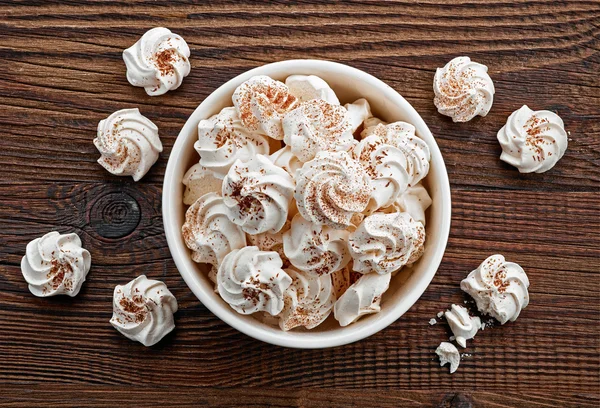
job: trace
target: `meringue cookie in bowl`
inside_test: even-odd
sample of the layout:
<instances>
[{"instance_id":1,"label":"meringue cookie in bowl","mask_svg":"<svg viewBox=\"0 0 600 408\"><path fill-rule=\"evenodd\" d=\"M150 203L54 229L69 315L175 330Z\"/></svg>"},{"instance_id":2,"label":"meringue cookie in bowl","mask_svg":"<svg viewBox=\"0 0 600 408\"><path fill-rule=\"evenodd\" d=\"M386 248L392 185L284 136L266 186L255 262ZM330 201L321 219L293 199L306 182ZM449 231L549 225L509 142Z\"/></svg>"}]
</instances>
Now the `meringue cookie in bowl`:
<instances>
[{"instance_id":1,"label":"meringue cookie in bowl","mask_svg":"<svg viewBox=\"0 0 600 408\"><path fill-rule=\"evenodd\" d=\"M344 294L338 299L334 305L334 318L344 327L356 321L365 314L379 313L380 309L380 304L383 293L388 290L391 278L391 274L386 274L382 275L375 273L370 273L362 276L344 292Z\"/></svg>"},{"instance_id":2,"label":"meringue cookie in bowl","mask_svg":"<svg viewBox=\"0 0 600 408\"><path fill-rule=\"evenodd\" d=\"M451 117L454 122L466 122L478 115L485 117L492 107L495 90L492 80L488 74L487 66L471 61L469 57L456 57L443 67L436 70L433 86L435 95L434 103L440 114Z\"/></svg>"},{"instance_id":3,"label":"meringue cookie in bowl","mask_svg":"<svg viewBox=\"0 0 600 408\"><path fill-rule=\"evenodd\" d=\"M144 274L122 286L118 284L115 288L113 298L113 315L110 321L114 328L126 337L132 340L137 341L148 347L157 343L175 328L174 319L174 314L179 309L176 299L162 281L148 279Z\"/></svg>"},{"instance_id":4,"label":"meringue cookie in bowl","mask_svg":"<svg viewBox=\"0 0 600 408\"><path fill-rule=\"evenodd\" d=\"M337 230L330 227L316 224L308 221L298 214L292 220L291 227L283 236L283 245L284 253L292 265L301 271L314 275L328 275L346 266L350 259L347 244L349 231L343 230Z\"/></svg>"},{"instance_id":5,"label":"meringue cookie in bowl","mask_svg":"<svg viewBox=\"0 0 600 408\"><path fill-rule=\"evenodd\" d=\"M482 327L480 318L470 316L467 309L463 306L459 305L452 305L451 310L447 310L444 315L455 337L457 343L464 348L466 347L466 340L472 339L478 331Z\"/></svg>"},{"instance_id":6,"label":"meringue cookie in bowl","mask_svg":"<svg viewBox=\"0 0 600 408\"><path fill-rule=\"evenodd\" d=\"M332 104L320 99L315 99L304 102L284 116L282 122L284 134L284 141L291 150L302 162L306 162L314 158L317 153L323 151L337 151L348 150L353 144L352 130L347 110L341 106Z\"/></svg>"},{"instance_id":7,"label":"meringue cookie in bowl","mask_svg":"<svg viewBox=\"0 0 600 408\"><path fill-rule=\"evenodd\" d=\"M351 132L354 134L368 118L372 117L372 113L370 107L370 105L366 99L362 98L357 100L350 104L345 104L344 106L348 112L347 116L350 123Z\"/></svg>"},{"instance_id":8,"label":"meringue cookie in bowl","mask_svg":"<svg viewBox=\"0 0 600 408\"><path fill-rule=\"evenodd\" d=\"M158 159L159 154L163 149L158 133L158 129L155 124L141 114L137 108L117 110L107 118L98 123L97 136L93 141L101 156L97 162L114 175L123 176L132 176L135 181L139 181Z\"/></svg>"},{"instance_id":9,"label":"meringue cookie in bowl","mask_svg":"<svg viewBox=\"0 0 600 408\"><path fill-rule=\"evenodd\" d=\"M498 131L497 137L502 147L501 160L515 167L522 173L541 173L551 169L562 157L567 149L568 139L562 119L556 113L546 110L534 111L525 105L510 115L505 126Z\"/></svg>"},{"instance_id":10,"label":"meringue cookie in bowl","mask_svg":"<svg viewBox=\"0 0 600 408\"><path fill-rule=\"evenodd\" d=\"M426 217L425 212L432 205L432 200L426 188L419 182L417 185L410 187L403 193L398 198L391 206L381 209L380 211L385 213L406 212L416 221L421 222L425 227L426 223Z\"/></svg>"},{"instance_id":11,"label":"meringue cookie in bowl","mask_svg":"<svg viewBox=\"0 0 600 408\"><path fill-rule=\"evenodd\" d=\"M246 162L236 161L223 181L222 193L225 205L229 208L229 218L246 232L250 234L257 234L265 232L276 233L281 230L287 220L289 205L294 193L294 179L283 169L274 165L268 158L262 155L257 155Z\"/></svg>"},{"instance_id":12,"label":"meringue cookie in bowl","mask_svg":"<svg viewBox=\"0 0 600 408\"><path fill-rule=\"evenodd\" d=\"M256 246L262 251L273 251L278 253L282 259L283 269L287 269L291 264L284 251L283 236L285 232L289 231L291 225L291 221L286 221L281 230L276 233L268 233L268 232L257 234L247 234L247 241L250 246Z\"/></svg>"},{"instance_id":13,"label":"meringue cookie in bowl","mask_svg":"<svg viewBox=\"0 0 600 408\"><path fill-rule=\"evenodd\" d=\"M189 169L185 174L182 181L186 188L185 189L183 197L183 203L187 205L191 205L200 197L207 193L212 192L220 194L221 192L222 180L216 178L212 172L203 167L198 163L197 163Z\"/></svg>"},{"instance_id":14,"label":"meringue cookie in bowl","mask_svg":"<svg viewBox=\"0 0 600 408\"><path fill-rule=\"evenodd\" d=\"M251 78L239 86L235 91L232 97L233 103L244 125L251 131L263 134L277 140L283 140L283 130L281 122L283 115L295 107L298 101L290 92L286 85L267 76L261 75Z\"/></svg>"},{"instance_id":15,"label":"meringue cookie in bowl","mask_svg":"<svg viewBox=\"0 0 600 408\"><path fill-rule=\"evenodd\" d=\"M515 321L521 312L529 304L529 280L525 272L518 264L511 262L506 262L503 255L493 255L488 258L475 270L470 273L460 284L461 289L473 297L480 312L484 314L490 315L503 324L509 321Z\"/></svg>"},{"instance_id":16,"label":"meringue cookie in bowl","mask_svg":"<svg viewBox=\"0 0 600 408\"><path fill-rule=\"evenodd\" d=\"M163 95L170 90L178 89L184 78L190 73L191 67L189 60L190 52L188 45L181 36L173 33L168 28L158 27L148 31L132 46L123 52L123 59L127 67L127 79L134 86L143 87L148 95L153 96Z\"/></svg>"},{"instance_id":17,"label":"meringue cookie in bowl","mask_svg":"<svg viewBox=\"0 0 600 408\"><path fill-rule=\"evenodd\" d=\"M325 81L319 77L314 75L292 75L286 78L285 83L288 87L291 94L292 94L297 98L300 103L314 99L320 99L334 105L341 105L335 93Z\"/></svg>"},{"instance_id":18,"label":"meringue cookie in bowl","mask_svg":"<svg viewBox=\"0 0 600 408\"><path fill-rule=\"evenodd\" d=\"M246 236L240 227L229 220L227 207L220 196L215 193L207 193L198 199L187 211L185 217L185 222L182 227L182 235L188 248L192 251L192 260L199 263L208 263L218 266L222 260L229 252L246 246Z\"/></svg>"},{"instance_id":19,"label":"meringue cookie in bowl","mask_svg":"<svg viewBox=\"0 0 600 408\"><path fill-rule=\"evenodd\" d=\"M284 294L293 281L282 268L282 261L276 252L261 251L256 247L250 246L230 252L223 260L217 272L217 282L219 295L235 310L241 314L250 314L263 311L275 316L281 312L284 306Z\"/></svg>"},{"instance_id":20,"label":"meringue cookie in bowl","mask_svg":"<svg viewBox=\"0 0 600 408\"><path fill-rule=\"evenodd\" d=\"M304 164L302 168L296 173L296 189L294 195L299 212L305 219L317 224L330 226L336 229L347 229L351 224L351 220L354 214L364 211L371 197L373 190L370 178L363 167L346 152L330 152L324 151L318 153L314 159Z\"/></svg>"},{"instance_id":21,"label":"meringue cookie in bowl","mask_svg":"<svg viewBox=\"0 0 600 408\"><path fill-rule=\"evenodd\" d=\"M219 114L213 116L207 120L200 121L198 128L198 140L193 146L200 156L200 165L213 172L216 178L223 179L236 160L246 161L258 154L269 155L269 144L266 137L250 131L244 127L235 108L228 107L221 110Z\"/></svg>"},{"instance_id":22,"label":"meringue cookie in bowl","mask_svg":"<svg viewBox=\"0 0 600 408\"><path fill-rule=\"evenodd\" d=\"M388 214L376 213L365 218L356 230L349 235L349 249L354 262L353 269L358 272L366 274L372 272L380 274L388 274L396 271L406 265L416 262L424 252L425 230L422 224L416 221L407 213L394 213Z\"/></svg>"},{"instance_id":23,"label":"meringue cookie in bowl","mask_svg":"<svg viewBox=\"0 0 600 408\"><path fill-rule=\"evenodd\" d=\"M78 294L91 266L91 257L89 252L82 248L82 244L78 235L74 233L64 235L54 231L34 240L27 245L26 254L21 261L21 269L23 276L28 284L31 293L39 297L46 297L64 294L73 297Z\"/></svg>"},{"instance_id":24,"label":"meringue cookie in bowl","mask_svg":"<svg viewBox=\"0 0 600 408\"><path fill-rule=\"evenodd\" d=\"M282 168L288 172L292 177L295 177L296 171L302 167L303 163L299 159L299 158L292 153L290 146L286 146L280 149L269 156L269 159L277 166Z\"/></svg>"}]
</instances>

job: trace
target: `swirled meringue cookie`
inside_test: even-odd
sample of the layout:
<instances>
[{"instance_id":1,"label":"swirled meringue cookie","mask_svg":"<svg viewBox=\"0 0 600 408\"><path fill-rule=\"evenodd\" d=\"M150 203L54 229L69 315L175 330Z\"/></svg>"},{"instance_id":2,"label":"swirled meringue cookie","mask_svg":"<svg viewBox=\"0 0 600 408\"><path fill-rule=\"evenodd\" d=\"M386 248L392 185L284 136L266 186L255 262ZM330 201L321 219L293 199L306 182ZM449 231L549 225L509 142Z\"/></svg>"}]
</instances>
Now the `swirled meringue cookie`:
<instances>
[{"instance_id":1,"label":"swirled meringue cookie","mask_svg":"<svg viewBox=\"0 0 600 408\"><path fill-rule=\"evenodd\" d=\"M205 194L212 192L220 194L221 192L222 180L215 178L214 173L203 167L199 163L195 163L184 175L182 182L186 188L185 189L183 197L183 203L187 205L191 205L199 198Z\"/></svg>"},{"instance_id":2,"label":"swirled meringue cookie","mask_svg":"<svg viewBox=\"0 0 600 408\"><path fill-rule=\"evenodd\" d=\"M411 215L414 220L420 222L425 226L426 224L426 219L425 212L432 205L432 200L424 186L419 182L417 185L410 187L403 193L398 198L391 206L381 209L380 211L385 213L406 212Z\"/></svg>"},{"instance_id":3,"label":"swirled meringue cookie","mask_svg":"<svg viewBox=\"0 0 600 408\"><path fill-rule=\"evenodd\" d=\"M520 173L542 173L552 168L562 157L567 149L568 139L562 119L554 113L546 110L535 111L525 105L510 115L505 126L501 128L497 135L503 151L500 158L507 163L518 168Z\"/></svg>"},{"instance_id":4,"label":"swirled meringue cookie","mask_svg":"<svg viewBox=\"0 0 600 408\"><path fill-rule=\"evenodd\" d=\"M232 165L237 160L247 161L258 154L269 155L269 143L265 136L250 132L242 123L235 108L231 107L226 107L218 114L206 120L200 120L198 127L198 139L193 146L200 156L200 164L204 167L213 172L216 178L223 179Z\"/></svg>"},{"instance_id":5,"label":"swirled meringue cookie","mask_svg":"<svg viewBox=\"0 0 600 408\"><path fill-rule=\"evenodd\" d=\"M144 87L147 94L151 96L158 96L164 94L168 91L176 89L180 86L184 78L190 73L191 67L189 60L190 50L187 44L181 36L173 33L168 28L157 27L148 31L132 46L123 52L123 58L127 68L127 79L133 86Z\"/></svg>"},{"instance_id":6,"label":"swirled meringue cookie","mask_svg":"<svg viewBox=\"0 0 600 408\"><path fill-rule=\"evenodd\" d=\"M279 325L282 330L287 331L297 327L302 326L308 329L313 329L322 323L330 314L336 299L331 277L330 275L323 275L319 276L307 274L291 269L286 269L287 274L291 277L292 283L284 295L284 307L279 317L280 318Z\"/></svg>"},{"instance_id":7,"label":"swirled meringue cookie","mask_svg":"<svg viewBox=\"0 0 600 408\"><path fill-rule=\"evenodd\" d=\"M182 235L187 247L192 250L192 260L199 263L209 263L218 266L226 255L233 250L246 246L246 236L240 227L229 220L228 215L229 210L219 195L215 193L207 193L199 198L186 212L185 222L182 227Z\"/></svg>"},{"instance_id":8,"label":"swirled meringue cookie","mask_svg":"<svg viewBox=\"0 0 600 408\"><path fill-rule=\"evenodd\" d=\"M91 266L91 257L89 252L83 248L79 237L76 233L62 234L54 231L34 240L27 245L26 254L21 261L21 270L31 293L39 297L45 297L64 294L73 297L78 294Z\"/></svg>"},{"instance_id":9,"label":"swirled meringue cookie","mask_svg":"<svg viewBox=\"0 0 600 408\"><path fill-rule=\"evenodd\" d=\"M284 142L290 147L292 151L303 163L313 159L318 152L325 151L335 151L348 150L353 144L352 130L347 110L341 106L332 104L320 99L315 99L304 102L284 116L282 122L284 134Z\"/></svg>"},{"instance_id":10,"label":"swirled meringue cookie","mask_svg":"<svg viewBox=\"0 0 600 408\"><path fill-rule=\"evenodd\" d=\"M276 233L266 233L268 232L257 234L247 234L247 241L250 246L256 246L262 251L272 251L277 252L282 260L283 265L283 269L289 268L291 264L284 251L283 238L283 234L291 228L291 222L287 220L281 230Z\"/></svg>"},{"instance_id":11,"label":"swirled meringue cookie","mask_svg":"<svg viewBox=\"0 0 600 408\"><path fill-rule=\"evenodd\" d=\"M223 182L222 192L225 204L229 210L229 218L246 232L250 234L257 234L265 232L276 233L281 230L287 219L289 205L294 193L294 180L286 171L275 165L266 157L262 155L257 155L245 162L237 160L229 171Z\"/></svg>"},{"instance_id":12,"label":"swirled meringue cookie","mask_svg":"<svg viewBox=\"0 0 600 408\"><path fill-rule=\"evenodd\" d=\"M442 342L438 347L435 352L439 356L440 362L440 366L444 366L446 364L450 364L450 372L451 374L455 372L459 366L460 360L460 354L457 348L452 344L448 342Z\"/></svg>"},{"instance_id":13,"label":"swirled meringue cookie","mask_svg":"<svg viewBox=\"0 0 600 408\"><path fill-rule=\"evenodd\" d=\"M344 327L356 321L363 315L377 313L380 311L380 304L383 293L388 289L391 278L391 274L386 274L382 275L375 273L370 273L362 276L344 292L344 294L338 299L334 305L334 318Z\"/></svg>"},{"instance_id":14,"label":"swirled meringue cookie","mask_svg":"<svg viewBox=\"0 0 600 408\"><path fill-rule=\"evenodd\" d=\"M282 261L276 252L269 252L261 251L256 247L251 246L233 251L226 256L220 266L217 275L217 285L220 296L235 310L241 314L250 314L263 311L275 316L281 312L284 306L284 293L292 283L292 279L282 268Z\"/></svg>"},{"instance_id":15,"label":"swirled meringue cookie","mask_svg":"<svg viewBox=\"0 0 600 408\"><path fill-rule=\"evenodd\" d=\"M380 274L388 274L398 270L405 265L415 263L424 252L425 230L422 224L416 221L407 213L394 213L388 214L376 213L365 218L356 230L349 235L349 249L354 262L353 267L355 271L365 274L372 272Z\"/></svg>"},{"instance_id":16,"label":"swirled meringue cookie","mask_svg":"<svg viewBox=\"0 0 600 408\"><path fill-rule=\"evenodd\" d=\"M376 117L369 117L364 120L363 125L363 129L360 134L361 138L361 139L366 137L372 134L377 125L381 125L380 124L384 126L388 125L388 123Z\"/></svg>"},{"instance_id":17,"label":"swirled meringue cookie","mask_svg":"<svg viewBox=\"0 0 600 408\"><path fill-rule=\"evenodd\" d=\"M155 124L141 114L137 108L117 110L107 118L99 122L97 130L97 136L93 141L101 156L97 162L114 175L123 176L132 176L135 182L140 180L157 160L160 153L163 149L158 133L158 129Z\"/></svg>"},{"instance_id":18,"label":"swirled meringue cookie","mask_svg":"<svg viewBox=\"0 0 600 408\"><path fill-rule=\"evenodd\" d=\"M455 337L457 343L464 348L466 347L466 341L473 338L481 327L481 319L478 317L474 317L470 316L468 310L464 307L460 305L452 305L451 310L447 310L444 315Z\"/></svg>"},{"instance_id":19,"label":"swirled meringue cookie","mask_svg":"<svg viewBox=\"0 0 600 408\"><path fill-rule=\"evenodd\" d=\"M351 103L345 104L344 106L348 112L347 116L350 123L351 131L354 134L363 124L365 120L372 117L372 113L370 107L370 105L366 99L361 98Z\"/></svg>"},{"instance_id":20,"label":"swirled meringue cookie","mask_svg":"<svg viewBox=\"0 0 600 408\"><path fill-rule=\"evenodd\" d=\"M269 159L277 166L282 168L288 172L292 177L295 177L296 171L302 167L303 163L292 152L290 146L286 146L269 155Z\"/></svg>"},{"instance_id":21,"label":"swirled meringue cookie","mask_svg":"<svg viewBox=\"0 0 600 408\"><path fill-rule=\"evenodd\" d=\"M529 296L528 292L529 280L524 270L517 263L506 262L503 255L493 255L488 258L475 270L470 273L461 283L461 289L473 297L480 312L495 317L501 324L516 320L520 313L529 303Z\"/></svg>"},{"instance_id":22,"label":"swirled meringue cookie","mask_svg":"<svg viewBox=\"0 0 600 408\"><path fill-rule=\"evenodd\" d=\"M297 98L300 103L314 99L320 99L334 105L341 105L334 91L330 87L326 81L319 77L314 75L292 75L286 78L285 83L288 87L291 94L292 94Z\"/></svg>"},{"instance_id":23,"label":"swirled meringue cookie","mask_svg":"<svg viewBox=\"0 0 600 408\"><path fill-rule=\"evenodd\" d=\"M469 57L457 57L450 61L442 68L437 68L434 80L433 87L435 95L434 103L440 114L451 117L454 122L466 122L478 115L485 117L492 107L495 90L492 80L488 74L488 66L471 61Z\"/></svg>"},{"instance_id":24,"label":"swirled meringue cookie","mask_svg":"<svg viewBox=\"0 0 600 408\"><path fill-rule=\"evenodd\" d=\"M415 185L427 176L430 168L431 153L429 148L425 141L416 136L414 126L405 122L396 122L385 125L381 124L366 129L361 134L362 139L368 139L372 141L367 144L372 144L376 139L380 144L393 146L402 152L406 159L406 165L405 169L409 176L407 185L411 187Z\"/></svg>"},{"instance_id":25,"label":"swirled meringue cookie","mask_svg":"<svg viewBox=\"0 0 600 408\"><path fill-rule=\"evenodd\" d=\"M294 195L299 212L305 219L317 224L326 225L336 229L345 229L351 225L352 218L355 214L364 211L371 197L373 189L370 178L362 166L346 152L330 152L324 151L318 153L314 159L304 164L302 168L296 173L296 189Z\"/></svg>"},{"instance_id":26,"label":"swirled meringue cookie","mask_svg":"<svg viewBox=\"0 0 600 408\"><path fill-rule=\"evenodd\" d=\"M345 230L337 230L330 227L316 224L308 221L299 214L293 218L290 230L283 234L283 245L284 253L292 265L301 271L314 275L328 275L346 266L350 260L350 256L347 246L349 231Z\"/></svg>"},{"instance_id":27,"label":"swirled meringue cookie","mask_svg":"<svg viewBox=\"0 0 600 408\"><path fill-rule=\"evenodd\" d=\"M275 80L267 76L262 75L253 77L239 86L235 91L232 98L235 107L244 125L251 131L263 134L277 140L283 140L283 130L281 122L283 115L295 107L298 101L295 96L291 94L288 88L284 83Z\"/></svg>"},{"instance_id":28,"label":"swirled meringue cookie","mask_svg":"<svg viewBox=\"0 0 600 408\"><path fill-rule=\"evenodd\" d=\"M174 319L174 314L178 309L177 300L162 281L147 279L146 275L142 275L123 286L119 285L115 287L113 298L113 315L110 321L114 328L129 339L140 342L145 346L151 346L157 343L166 335L175 328Z\"/></svg>"}]
</instances>

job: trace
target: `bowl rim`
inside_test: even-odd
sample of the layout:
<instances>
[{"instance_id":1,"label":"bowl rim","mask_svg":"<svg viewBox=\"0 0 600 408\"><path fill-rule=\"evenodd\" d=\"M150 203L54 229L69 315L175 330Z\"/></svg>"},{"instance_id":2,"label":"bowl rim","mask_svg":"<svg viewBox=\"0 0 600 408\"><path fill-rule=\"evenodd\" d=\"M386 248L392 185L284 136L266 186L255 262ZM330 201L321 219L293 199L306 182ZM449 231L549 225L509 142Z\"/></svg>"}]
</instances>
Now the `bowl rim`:
<instances>
[{"instance_id":1,"label":"bowl rim","mask_svg":"<svg viewBox=\"0 0 600 408\"><path fill-rule=\"evenodd\" d=\"M170 153L163 182L162 205L163 224L170 253L180 274L190 289L202 304L221 320L237 330L255 339L283 347L314 349L340 346L361 340L382 330L397 320L413 306L426 290L438 269L445 251L449 235L451 218L451 203L450 186L446 167L438 145L425 122L413 107L395 90L378 78L354 67L332 61L313 59L295 59L281 61L263 65L241 73L220 86L204 99L188 118L178 135ZM399 305L379 318L359 327L347 326L329 336L322 332L313 334L305 333L301 336L295 336L293 331L287 332L278 330L270 331L252 325L232 309L225 308L217 299L214 290L207 291L194 277L195 271L188 270L187 261L192 262L185 244L176 238L181 234L181 226L176 222L173 210L174 206L181 205L181 197L176 197L169 187L182 182L175 177L178 158L184 153L185 138L197 127L197 121L192 119L228 89L233 88L255 75L270 75L265 73L276 69L294 71L327 70L346 74L377 88L410 118L410 123L419 129L419 134L429 145L432 157L431 161L440 167L439 184L442 201L440 205L442 214L438 240L433 252L429 254L430 265L426 272Z\"/></svg>"}]
</instances>

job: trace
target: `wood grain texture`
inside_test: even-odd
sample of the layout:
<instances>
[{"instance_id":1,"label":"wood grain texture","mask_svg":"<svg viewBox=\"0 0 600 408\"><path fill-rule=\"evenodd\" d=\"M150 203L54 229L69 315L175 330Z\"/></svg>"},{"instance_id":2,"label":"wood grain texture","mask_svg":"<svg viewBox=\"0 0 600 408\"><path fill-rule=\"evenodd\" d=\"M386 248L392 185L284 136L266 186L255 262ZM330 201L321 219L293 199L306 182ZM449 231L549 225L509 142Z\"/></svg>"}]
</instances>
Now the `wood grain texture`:
<instances>
[{"instance_id":1,"label":"wood grain texture","mask_svg":"<svg viewBox=\"0 0 600 408\"><path fill-rule=\"evenodd\" d=\"M596 1L459 0L322 2L314 1L275 2L215 1L205 4L159 1L0 1L0 175L0 407L54 406L111 407L131 404L152 406L368 407L596 407L600 402L600 69L600 3ZM426 293L399 321L369 339L340 348L323 350L289 350L254 341L224 324L199 303L178 274L167 248L160 214L162 181L170 150L187 117L208 94L233 76L262 64L292 58L322 58L346 63L375 75L399 91L424 118L440 144L452 183L453 215L450 240L441 267ZM523 265L531 280L531 303L516 322L482 331L469 345L458 372L450 376L432 352L450 333L444 321L430 327L427 321L452 303L468 301L457 283L487 256L498 252ZM92 254L93 268L78 297L39 299L30 295L18 267L27 242L51 230L78 233ZM95 162L98 155L92 143L98 121L118 109L136 106L158 125L165 151L142 182L111 176ZM500 161L496 133L510 113L522 105L557 111L570 133L569 149L556 167L545 174L523 175ZM112 288L142 274L165 281L180 302L175 331L155 347L145 348L124 338L110 326ZM152 26L166 26L184 37L192 50L192 71L179 90L153 99L127 83L121 52ZM433 104L432 80L435 69L459 54L487 64L497 90L490 115L457 125L437 113Z\"/></svg>"}]
</instances>

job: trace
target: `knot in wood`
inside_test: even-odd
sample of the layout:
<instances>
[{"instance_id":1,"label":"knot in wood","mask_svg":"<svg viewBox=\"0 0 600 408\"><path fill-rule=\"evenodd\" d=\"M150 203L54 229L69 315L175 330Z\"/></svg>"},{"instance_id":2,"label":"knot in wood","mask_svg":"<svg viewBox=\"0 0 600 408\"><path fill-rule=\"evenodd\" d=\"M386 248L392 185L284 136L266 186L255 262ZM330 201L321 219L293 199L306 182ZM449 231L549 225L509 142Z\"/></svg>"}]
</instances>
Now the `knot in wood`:
<instances>
[{"instance_id":1,"label":"knot in wood","mask_svg":"<svg viewBox=\"0 0 600 408\"><path fill-rule=\"evenodd\" d=\"M112 192L97 197L92 203L90 211L90 226L102 237L115 239L124 237L132 233L141 221L141 212L140 207L134 197L124 192Z\"/></svg>"}]
</instances>

